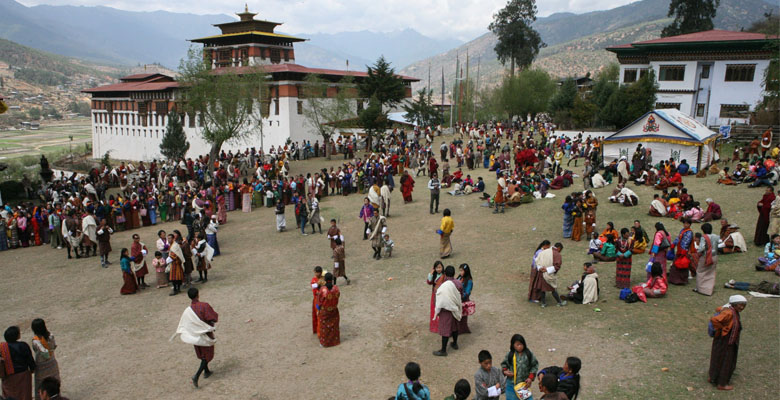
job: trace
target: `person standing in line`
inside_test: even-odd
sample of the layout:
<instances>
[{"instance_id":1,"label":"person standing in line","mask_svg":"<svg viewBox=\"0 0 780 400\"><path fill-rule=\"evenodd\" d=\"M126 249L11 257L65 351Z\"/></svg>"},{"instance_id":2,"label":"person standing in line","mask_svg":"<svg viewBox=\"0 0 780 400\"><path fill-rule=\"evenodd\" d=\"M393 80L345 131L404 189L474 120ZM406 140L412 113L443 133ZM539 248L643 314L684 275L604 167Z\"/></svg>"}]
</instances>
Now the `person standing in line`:
<instances>
[{"instance_id":1,"label":"person standing in line","mask_svg":"<svg viewBox=\"0 0 780 400\"><path fill-rule=\"evenodd\" d=\"M137 279L137 284L139 289L144 289L149 287L145 282L145 277L148 273L148 269L144 259L148 252L148 250L144 244L140 241L140 237L137 233L132 235L133 243L130 250L130 256L134 263L133 270Z\"/></svg>"},{"instance_id":2,"label":"person standing in line","mask_svg":"<svg viewBox=\"0 0 780 400\"><path fill-rule=\"evenodd\" d=\"M170 267L168 279L172 285L172 291L169 296L177 295L180 291L182 282L185 278L184 265L184 257L182 248L180 244L181 240L177 241L175 234L170 234L168 237L168 242L171 243L170 248L169 255L166 260L166 264Z\"/></svg>"},{"instance_id":3,"label":"person standing in line","mask_svg":"<svg viewBox=\"0 0 780 400\"><path fill-rule=\"evenodd\" d=\"M315 234L315 223L319 229L319 233L322 234L320 214L319 201L313 193L309 193L309 198L308 203L309 211L308 220L311 225L312 229L312 234Z\"/></svg>"},{"instance_id":4,"label":"person standing in line","mask_svg":"<svg viewBox=\"0 0 780 400\"><path fill-rule=\"evenodd\" d=\"M36 369L36 364L31 349L27 343L19 341L21 334L18 326L11 326L5 330L4 335L5 342L0 343L0 357L3 361L4 368L0 373L2 377L2 397L11 398L18 400L32 400L32 374Z\"/></svg>"},{"instance_id":5,"label":"person standing in line","mask_svg":"<svg viewBox=\"0 0 780 400\"><path fill-rule=\"evenodd\" d=\"M383 216L388 217L390 213L391 197L391 190L388 184L388 179L384 179L383 184L380 190L380 192L382 203L382 212Z\"/></svg>"},{"instance_id":6,"label":"person standing in line","mask_svg":"<svg viewBox=\"0 0 780 400\"><path fill-rule=\"evenodd\" d=\"M452 218L450 209L445 209L443 212L443 216L441 220L441 224L439 229L437 232L440 236L440 258L444 259L450 256L452 252L451 235L454 229L454 222Z\"/></svg>"},{"instance_id":7,"label":"person standing in line","mask_svg":"<svg viewBox=\"0 0 780 400\"><path fill-rule=\"evenodd\" d=\"M736 366L740 338L742 330L740 312L745 309L747 301L745 297L740 295L734 295L729 298L729 303L716 309L717 314L710 319L714 332L710 333L713 338L708 382L717 386L718 390L730 391L735 388L729 384Z\"/></svg>"},{"instance_id":8,"label":"person standing in line","mask_svg":"<svg viewBox=\"0 0 780 400\"><path fill-rule=\"evenodd\" d=\"M64 243L61 227L62 220L61 219L61 211L58 204L57 208L48 214L48 221L51 240L51 244L52 248L61 249Z\"/></svg>"},{"instance_id":9,"label":"person standing in line","mask_svg":"<svg viewBox=\"0 0 780 400\"><path fill-rule=\"evenodd\" d=\"M120 290L120 294L125 295L130 294L134 294L138 289L138 285L135 278L132 267L132 258L129 256L127 247L120 250L120 266L123 276L123 285Z\"/></svg>"},{"instance_id":10,"label":"person standing in line","mask_svg":"<svg viewBox=\"0 0 780 400\"><path fill-rule=\"evenodd\" d=\"M428 183L428 188L430 191L430 201L429 210L430 214L438 213L439 202L440 196L440 192L441 184L437 177L437 173L431 173L431 178ZM435 202L435 207L433 206Z\"/></svg>"},{"instance_id":11,"label":"person standing in line","mask_svg":"<svg viewBox=\"0 0 780 400\"><path fill-rule=\"evenodd\" d=\"M49 332L43 319L37 318L32 321L31 328L34 334L32 341L32 349L34 354L36 366L35 371L35 388L34 393L37 400L41 399L40 392L44 379L51 378L55 378L59 383L60 377L58 363L55 357L54 351L57 347L53 335Z\"/></svg>"},{"instance_id":12,"label":"person standing in line","mask_svg":"<svg viewBox=\"0 0 780 400\"><path fill-rule=\"evenodd\" d=\"M301 234L305 236L309 235L304 231L308 221L308 216L309 210L306 199L300 196L296 208L296 212L300 220L300 224Z\"/></svg>"}]
</instances>

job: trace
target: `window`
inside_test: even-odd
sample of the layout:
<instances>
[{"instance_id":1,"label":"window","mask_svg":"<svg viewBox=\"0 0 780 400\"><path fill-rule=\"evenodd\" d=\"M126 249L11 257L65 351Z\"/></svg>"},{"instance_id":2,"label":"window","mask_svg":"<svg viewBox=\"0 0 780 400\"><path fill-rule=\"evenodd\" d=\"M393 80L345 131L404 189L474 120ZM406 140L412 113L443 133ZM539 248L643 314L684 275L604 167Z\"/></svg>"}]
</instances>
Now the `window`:
<instances>
[{"instance_id":1,"label":"window","mask_svg":"<svg viewBox=\"0 0 780 400\"><path fill-rule=\"evenodd\" d=\"M755 64L737 64L733 65L727 65L726 70L725 77L725 81L736 82L752 82L754 78L755 70Z\"/></svg>"},{"instance_id":2,"label":"window","mask_svg":"<svg viewBox=\"0 0 780 400\"><path fill-rule=\"evenodd\" d=\"M270 53L270 57L271 63L276 64L278 64L281 60L281 51L278 49L271 49Z\"/></svg>"},{"instance_id":3,"label":"window","mask_svg":"<svg viewBox=\"0 0 780 400\"><path fill-rule=\"evenodd\" d=\"M681 103L669 103L657 102L655 108L658 109L666 109L673 108L679 110L681 105Z\"/></svg>"},{"instance_id":4,"label":"window","mask_svg":"<svg viewBox=\"0 0 780 400\"><path fill-rule=\"evenodd\" d=\"M702 68L700 76L700 79L709 79L710 71L710 66L708 65L703 65Z\"/></svg>"},{"instance_id":5,"label":"window","mask_svg":"<svg viewBox=\"0 0 780 400\"><path fill-rule=\"evenodd\" d=\"M749 111L749 105L745 104L744 105L740 105L722 104L720 110L719 118L747 118L747 114Z\"/></svg>"},{"instance_id":6,"label":"window","mask_svg":"<svg viewBox=\"0 0 780 400\"><path fill-rule=\"evenodd\" d=\"M166 115L168 111L168 107L167 102L156 102L155 105L155 112L159 115Z\"/></svg>"},{"instance_id":7,"label":"window","mask_svg":"<svg viewBox=\"0 0 780 400\"><path fill-rule=\"evenodd\" d=\"M624 83L631 83L636 81L637 79L637 69L625 69L624 74L624 80L623 78Z\"/></svg>"},{"instance_id":8,"label":"window","mask_svg":"<svg viewBox=\"0 0 780 400\"><path fill-rule=\"evenodd\" d=\"M698 105L697 103L696 116L699 117L703 117L704 115L705 108L705 104L699 103Z\"/></svg>"},{"instance_id":9,"label":"window","mask_svg":"<svg viewBox=\"0 0 780 400\"><path fill-rule=\"evenodd\" d=\"M297 114L301 115L302 113L303 115L303 101L299 100L298 102L297 100Z\"/></svg>"},{"instance_id":10,"label":"window","mask_svg":"<svg viewBox=\"0 0 780 400\"><path fill-rule=\"evenodd\" d=\"M289 55L289 50L284 50L283 55L284 53L284 61L288 61L290 60Z\"/></svg>"},{"instance_id":11,"label":"window","mask_svg":"<svg viewBox=\"0 0 780 400\"><path fill-rule=\"evenodd\" d=\"M683 81L685 74L685 65L664 65L660 66L659 73L659 81Z\"/></svg>"}]
</instances>

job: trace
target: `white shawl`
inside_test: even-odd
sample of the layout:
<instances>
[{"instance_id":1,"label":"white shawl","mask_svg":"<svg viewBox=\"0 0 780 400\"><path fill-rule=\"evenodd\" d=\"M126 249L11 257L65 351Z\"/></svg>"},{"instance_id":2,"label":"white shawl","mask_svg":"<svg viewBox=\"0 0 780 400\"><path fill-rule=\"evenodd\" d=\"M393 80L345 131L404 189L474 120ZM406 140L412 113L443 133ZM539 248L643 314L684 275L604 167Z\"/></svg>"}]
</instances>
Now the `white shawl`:
<instances>
[{"instance_id":1,"label":"white shawl","mask_svg":"<svg viewBox=\"0 0 780 400\"><path fill-rule=\"evenodd\" d=\"M608 183L606 181L600 173L596 173L592 178L592 184L593 188L599 188L607 186Z\"/></svg>"},{"instance_id":2,"label":"white shawl","mask_svg":"<svg viewBox=\"0 0 780 400\"><path fill-rule=\"evenodd\" d=\"M367 197L368 197L370 202L374 204L380 205L381 203L381 197L377 190L375 190L373 186L369 189L369 191Z\"/></svg>"},{"instance_id":3,"label":"white shawl","mask_svg":"<svg viewBox=\"0 0 780 400\"><path fill-rule=\"evenodd\" d=\"M658 199L654 199L651 203L651 205L660 215L664 216L667 214L667 210L663 203L659 200Z\"/></svg>"},{"instance_id":4,"label":"white shawl","mask_svg":"<svg viewBox=\"0 0 780 400\"><path fill-rule=\"evenodd\" d=\"M457 321L461 321L462 306L460 293L452 280L446 280L439 288L436 293L435 310L434 319L437 317L442 309L452 312L453 316Z\"/></svg>"},{"instance_id":5,"label":"white shawl","mask_svg":"<svg viewBox=\"0 0 780 400\"><path fill-rule=\"evenodd\" d=\"M734 232L729 235L729 236L733 241L734 247L738 247L742 252L746 252L747 248L746 243L743 236L740 232Z\"/></svg>"},{"instance_id":6,"label":"white shawl","mask_svg":"<svg viewBox=\"0 0 780 400\"><path fill-rule=\"evenodd\" d=\"M96 235L97 227L95 219L92 215L86 215L82 220L82 232L89 237L90 241L97 244L97 239Z\"/></svg>"},{"instance_id":7,"label":"white shawl","mask_svg":"<svg viewBox=\"0 0 780 400\"><path fill-rule=\"evenodd\" d=\"M187 307L182 314L179 324L176 331L168 341L172 341L178 336L183 343L199 346L214 346L216 339L209 338L207 333L214 332L216 328L201 320L194 312L191 307Z\"/></svg>"},{"instance_id":8,"label":"white shawl","mask_svg":"<svg viewBox=\"0 0 780 400\"><path fill-rule=\"evenodd\" d=\"M597 280L598 276L596 273L592 273L585 276L582 283L583 285L583 299L582 304L587 304L594 303L598 301L598 287Z\"/></svg>"}]
</instances>

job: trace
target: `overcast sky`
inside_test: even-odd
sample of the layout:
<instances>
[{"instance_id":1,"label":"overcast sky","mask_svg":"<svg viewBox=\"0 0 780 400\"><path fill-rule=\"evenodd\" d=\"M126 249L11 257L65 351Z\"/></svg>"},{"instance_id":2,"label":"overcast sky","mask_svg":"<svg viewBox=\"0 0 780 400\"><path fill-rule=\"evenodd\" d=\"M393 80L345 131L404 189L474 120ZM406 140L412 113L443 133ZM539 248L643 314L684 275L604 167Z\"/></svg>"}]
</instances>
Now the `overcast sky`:
<instances>
[{"instance_id":1,"label":"overcast sky","mask_svg":"<svg viewBox=\"0 0 780 400\"><path fill-rule=\"evenodd\" d=\"M452 36L465 41L484 33L495 12L506 4L506 0L263 0L247 1L250 11L259 12L258 17L284 23L283 31L293 33L305 33L355 31L361 30L384 31L412 28L426 35L438 38ZM163 2L156 0L16 0L26 5L48 4L57 5L102 5L130 11L146 11L163 10L175 12L203 14L232 14L243 9L244 1L238 0L167 0ZM581 13L596 10L606 10L638 0L538 0L539 16L545 16L557 12L568 12Z\"/></svg>"}]
</instances>

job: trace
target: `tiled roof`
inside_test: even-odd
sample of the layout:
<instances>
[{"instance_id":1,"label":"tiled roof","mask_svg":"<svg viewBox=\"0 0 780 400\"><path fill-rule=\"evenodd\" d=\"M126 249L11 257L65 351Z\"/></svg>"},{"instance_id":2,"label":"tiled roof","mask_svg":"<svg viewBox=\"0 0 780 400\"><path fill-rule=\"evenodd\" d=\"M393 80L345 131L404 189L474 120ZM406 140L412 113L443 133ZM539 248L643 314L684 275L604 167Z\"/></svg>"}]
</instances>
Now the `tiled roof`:
<instances>
[{"instance_id":1,"label":"tiled roof","mask_svg":"<svg viewBox=\"0 0 780 400\"><path fill-rule=\"evenodd\" d=\"M173 81L173 78L160 74L138 74L120 78L122 82L115 84L102 86L81 91L85 93L128 92L159 91L178 87L178 82Z\"/></svg>"},{"instance_id":2,"label":"tiled roof","mask_svg":"<svg viewBox=\"0 0 780 400\"><path fill-rule=\"evenodd\" d=\"M663 45L692 43L723 42L759 41L770 39L778 39L778 35L767 35L759 33L745 32L722 30L710 30L704 31L643 41L618 45L607 47L608 50L614 49L619 50L629 49L653 45Z\"/></svg>"},{"instance_id":3,"label":"tiled roof","mask_svg":"<svg viewBox=\"0 0 780 400\"><path fill-rule=\"evenodd\" d=\"M368 76L367 72L361 71L352 71L305 67L301 65L290 63L284 64L274 64L260 66L266 73L277 73L286 72L308 74L312 74L338 76L347 76L364 77ZM214 70L217 73L224 73L235 72L240 73L250 71L258 67L238 67L234 68L228 67ZM419 79L408 76L399 75L404 81L419 81Z\"/></svg>"}]
</instances>

